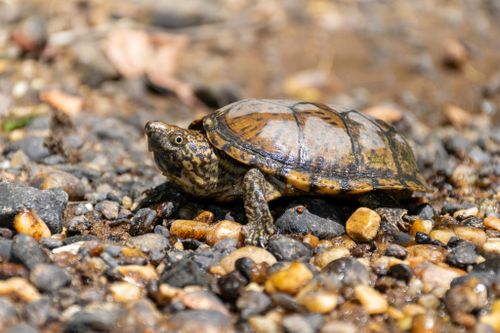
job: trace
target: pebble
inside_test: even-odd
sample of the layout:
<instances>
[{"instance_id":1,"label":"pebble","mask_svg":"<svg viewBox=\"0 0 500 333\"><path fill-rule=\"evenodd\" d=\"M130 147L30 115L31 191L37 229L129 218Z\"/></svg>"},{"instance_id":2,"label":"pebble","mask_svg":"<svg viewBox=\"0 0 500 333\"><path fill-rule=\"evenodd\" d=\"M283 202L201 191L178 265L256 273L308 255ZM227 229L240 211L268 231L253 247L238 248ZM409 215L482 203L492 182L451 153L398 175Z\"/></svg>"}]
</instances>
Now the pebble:
<instances>
[{"instance_id":1,"label":"pebble","mask_svg":"<svg viewBox=\"0 0 500 333\"><path fill-rule=\"evenodd\" d=\"M153 266L149 265L144 266L136 265L127 265L123 266L118 266L117 269L121 276L124 281L140 286L147 286L150 282L157 281L159 277L156 271Z\"/></svg>"},{"instance_id":2,"label":"pebble","mask_svg":"<svg viewBox=\"0 0 500 333\"><path fill-rule=\"evenodd\" d=\"M465 272L457 269L453 269L442 265L439 266L435 264L429 263L423 263L414 268L415 275L421 279L425 286L425 288L430 290L439 288L438 294L443 294L449 288L451 283L454 279L459 277L465 275Z\"/></svg>"},{"instance_id":3,"label":"pebble","mask_svg":"<svg viewBox=\"0 0 500 333\"><path fill-rule=\"evenodd\" d=\"M19 233L26 234L32 237L38 241L44 237L50 237L51 233L49 229L43 220L32 210L27 210L23 209L15 216L13 226L15 230Z\"/></svg>"},{"instance_id":4,"label":"pebble","mask_svg":"<svg viewBox=\"0 0 500 333\"><path fill-rule=\"evenodd\" d=\"M408 253L408 251L403 246L396 244L389 244L385 251L385 256L389 256L394 257L400 259L404 259L407 257Z\"/></svg>"},{"instance_id":5,"label":"pebble","mask_svg":"<svg viewBox=\"0 0 500 333\"><path fill-rule=\"evenodd\" d=\"M283 318L282 324L285 329L287 333L314 333L318 331L321 327L324 321L323 317L321 315L313 314L306 315L296 314L289 314Z\"/></svg>"},{"instance_id":6,"label":"pebble","mask_svg":"<svg viewBox=\"0 0 500 333\"><path fill-rule=\"evenodd\" d=\"M259 333L280 333L281 326L282 314L278 313L275 311L270 311L266 314L261 316L254 316L248 319L248 322L251 328L252 332Z\"/></svg>"},{"instance_id":7,"label":"pebble","mask_svg":"<svg viewBox=\"0 0 500 333\"><path fill-rule=\"evenodd\" d=\"M198 240L205 240L208 233L211 228L209 224L202 222L190 220L174 220L170 227L170 234L175 237L182 238L190 238Z\"/></svg>"},{"instance_id":8,"label":"pebble","mask_svg":"<svg viewBox=\"0 0 500 333\"><path fill-rule=\"evenodd\" d=\"M496 237L494 238L489 238L487 242L483 244L482 249L487 253L495 255L500 255L500 237Z\"/></svg>"},{"instance_id":9,"label":"pebble","mask_svg":"<svg viewBox=\"0 0 500 333\"><path fill-rule=\"evenodd\" d=\"M305 206L296 206L286 210L281 216L276 219L275 224L279 231L284 234L298 234L302 235L311 234L321 239L324 238L332 238L341 235L345 233L345 229L339 219L326 218L313 214Z\"/></svg>"},{"instance_id":10,"label":"pebble","mask_svg":"<svg viewBox=\"0 0 500 333\"><path fill-rule=\"evenodd\" d=\"M12 141L8 144L6 146L3 152L5 156L5 154L11 153L20 150L24 152L28 156L29 160L36 162L40 162L52 154L50 152L45 146L44 143L44 138L36 136L28 136L28 137L14 141Z\"/></svg>"},{"instance_id":11,"label":"pebble","mask_svg":"<svg viewBox=\"0 0 500 333\"><path fill-rule=\"evenodd\" d=\"M407 283L409 282L413 275L412 269L407 265L401 264L395 264L397 265L392 265L389 269L387 273L390 276L395 278L396 279L405 281Z\"/></svg>"},{"instance_id":12,"label":"pebble","mask_svg":"<svg viewBox=\"0 0 500 333\"><path fill-rule=\"evenodd\" d=\"M63 269L53 264L38 264L31 270L30 275L30 281L41 291L48 292L52 292L57 290L69 284L71 280L70 275Z\"/></svg>"},{"instance_id":13,"label":"pebble","mask_svg":"<svg viewBox=\"0 0 500 333\"><path fill-rule=\"evenodd\" d=\"M432 263L437 263L442 262L445 258L447 251L444 249L435 245L425 244L416 244L418 245L413 245L406 248L408 252L408 259L419 259L431 262Z\"/></svg>"},{"instance_id":14,"label":"pebble","mask_svg":"<svg viewBox=\"0 0 500 333\"><path fill-rule=\"evenodd\" d=\"M113 329L122 316L126 315L124 310L118 303L98 302L94 302L77 311L66 321L64 329L65 332L92 332L97 328L101 331L108 332L113 331Z\"/></svg>"},{"instance_id":15,"label":"pebble","mask_svg":"<svg viewBox=\"0 0 500 333\"><path fill-rule=\"evenodd\" d=\"M359 329L352 323L344 321L329 321L321 328L320 333L355 333L359 332Z\"/></svg>"},{"instance_id":16,"label":"pebble","mask_svg":"<svg viewBox=\"0 0 500 333\"><path fill-rule=\"evenodd\" d=\"M152 232L154 228L154 225L157 215L156 211L152 209L148 208L140 208L135 214L130 221L130 227L129 231L130 235L135 236L144 234Z\"/></svg>"},{"instance_id":17,"label":"pebble","mask_svg":"<svg viewBox=\"0 0 500 333\"><path fill-rule=\"evenodd\" d=\"M249 280L239 272L235 270L219 278L217 282L220 290L221 296L224 300L231 302L237 299L241 289L248 284Z\"/></svg>"},{"instance_id":18,"label":"pebble","mask_svg":"<svg viewBox=\"0 0 500 333\"><path fill-rule=\"evenodd\" d=\"M18 299L24 302L32 302L38 300L41 296L35 287L31 284L26 279L18 277L14 277L4 280L0 280L0 296L8 296L13 298Z\"/></svg>"},{"instance_id":19,"label":"pebble","mask_svg":"<svg viewBox=\"0 0 500 333\"><path fill-rule=\"evenodd\" d=\"M295 294L305 285L313 278L313 274L305 264L297 262L294 262L289 265L279 270L271 275L265 284L265 289L267 293L284 292L290 294Z\"/></svg>"},{"instance_id":20,"label":"pebble","mask_svg":"<svg viewBox=\"0 0 500 333\"><path fill-rule=\"evenodd\" d=\"M131 283L125 282L114 282L109 287L109 291L114 301L122 303L127 303L135 301L141 298L143 293L143 289Z\"/></svg>"},{"instance_id":21,"label":"pebble","mask_svg":"<svg viewBox=\"0 0 500 333\"><path fill-rule=\"evenodd\" d=\"M271 306L271 300L268 295L259 291L249 290L241 293L236 302L236 306L239 310L242 318L245 319L249 318L249 317L261 314L268 310Z\"/></svg>"},{"instance_id":22,"label":"pebble","mask_svg":"<svg viewBox=\"0 0 500 333\"><path fill-rule=\"evenodd\" d=\"M61 188L68 194L69 200L74 201L80 200L84 198L85 192L85 187L81 180L70 173L52 168L44 168L39 172L30 178L30 185L39 189L44 190L57 188Z\"/></svg>"},{"instance_id":23,"label":"pebble","mask_svg":"<svg viewBox=\"0 0 500 333\"><path fill-rule=\"evenodd\" d=\"M332 275L339 279L342 284L351 286L360 285L367 285L369 282L369 272L367 268L358 260L354 258L350 257L346 257L335 260L331 262L321 270L321 273Z\"/></svg>"},{"instance_id":24,"label":"pebble","mask_svg":"<svg viewBox=\"0 0 500 333\"><path fill-rule=\"evenodd\" d=\"M165 257L166 253L170 247L169 240L162 235L158 233L148 233L138 236L132 237L129 241L132 246L137 248L144 253L149 256L150 260L155 263L158 263Z\"/></svg>"},{"instance_id":25,"label":"pebble","mask_svg":"<svg viewBox=\"0 0 500 333\"><path fill-rule=\"evenodd\" d=\"M441 325L437 317L431 313L425 313L423 314L418 314L413 317L410 332L413 333L441 333Z\"/></svg>"},{"instance_id":26,"label":"pebble","mask_svg":"<svg viewBox=\"0 0 500 333\"><path fill-rule=\"evenodd\" d=\"M24 317L28 323L36 327L43 326L47 321L49 317L49 312L51 309L51 301L49 297L45 296L36 301L28 303L26 307L24 313Z\"/></svg>"},{"instance_id":27,"label":"pebble","mask_svg":"<svg viewBox=\"0 0 500 333\"><path fill-rule=\"evenodd\" d=\"M5 239L0 237L0 262L6 262L10 261L11 256L12 242L14 242L10 239Z\"/></svg>"},{"instance_id":28,"label":"pebble","mask_svg":"<svg viewBox=\"0 0 500 333\"><path fill-rule=\"evenodd\" d=\"M478 228L471 227L465 226L457 226L453 228L455 233L460 239L466 240L470 242L479 247L483 246L483 244L487 241L487 237L486 233L482 230Z\"/></svg>"},{"instance_id":29,"label":"pebble","mask_svg":"<svg viewBox=\"0 0 500 333\"><path fill-rule=\"evenodd\" d=\"M222 220L211 227L207 234L206 239L207 244L212 246L221 241L225 239L232 239L236 240L239 245L243 244L243 240L242 225L236 222L231 221L227 220Z\"/></svg>"},{"instance_id":30,"label":"pebble","mask_svg":"<svg viewBox=\"0 0 500 333\"><path fill-rule=\"evenodd\" d=\"M447 244L450 239L457 236L453 230L449 229L435 229L430 232L429 236L433 239L438 241L444 244Z\"/></svg>"},{"instance_id":31,"label":"pebble","mask_svg":"<svg viewBox=\"0 0 500 333\"><path fill-rule=\"evenodd\" d=\"M307 246L301 242L291 238L281 235L280 236L274 237L270 240L267 247L268 251L272 253L277 260L282 261L301 261L309 259L311 257L312 253L311 249Z\"/></svg>"},{"instance_id":32,"label":"pebble","mask_svg":"<svg viewBox=\"0 0 500 333\"><path fill-rule=\"evenodd\" d=\"M11 327L4 332L7 333L39 333L40 331L34 327L26 323L22 322Z\"/></svg>"},{"instance_id":33,"label":"pebble","mask_svg":"<svg viewBox=\"0 0 500 333\"><path fill-rule=\"evenodd\" d=\"M185 306L190 309L199 310L213 310L221 313L225 315L229 315L229 311L227 310L225 305L213 292L205 290L196 290L182 293L174 300L179 300Z\"/></svg>"},{"instance_id":34,"label":"pebble","mask_svg":"<svg viewBox=\"0 0 500 333\"><path fill-rule=\"evenodd\" d=\"M492 216L489 216L485 218L483 222L485 227L496 231L500 231L500 218Z\"/></svg>"},{"instance_id":35,"label":"pebble","mask_svg":"<svg viewBox=\"0 0 500 333\"><path fill-rule=\"evenodd\" d=\"M235 268L235 262L239 259L245 257L251 259L254 263L258 264L262 263L266 263L270 266L277 262L276 258L268 251L262 248L253 246L245 246L234 251L230 253L221 260L218 265L211 268L211 271L215 271L219 274L223 275L233 271Z\"/></svg>"},{"instance_id":36,"label":"pebble","mask_svg":"<svg viewBox=\"0 0 500 333\"><path fill-rule=\"evenodd\" d=\"M37 264L48 263L49 259L39 243L35 239L30 236L23 234L19 234L14 237L11 251L12 260L21 263L29 269L33 269Z\"/></svg>"},{"instance_id":37,"label":"pebble","mask_svg":"<svg viewBox=\"0 0 500 333\"><path fill-rule=\"evenodd\" d=\"M314 256L313 261L314 265L318 266L319 268L323 268L329 264L331 262L340 258L347 257L351 254L350 253L348 249L343 247L331 247L318 253L318 254Z\"/></svg>"},{"instance_id":38,"label":"pebble","mask_svg":"<svg viewBox=\"0 0 500 333\"><path fill-rule=\"evenodd\" d=\"M41 219L46 223L52 233L57 233L61 232L63 223L63 213L66 207L68 200L68 195L61 189L40 190L35 188L7 182L0 182L0 219L8 221L12 219L19 211L22 208L30 209L36 212Z\"/></svg>"},{"instance_id":39,"label":"pebble","mask_svg":"<svg viewBox=\"0 0 500 333\"><path fill-rule=\"evenodd\" d=\"M308 311L314 313L325 314L330 312L334 310L338 303L339 298L337 294L320 290L316 291L317 290L307 292L298 296L298 302L306 307Z\"/></svg>"},{"instance_id":40,"label":"pebble","mask_svg":"<svg viewBox=\"0 0 500 333\"><path fill-rule=\"evenodd\" d=\"M349 236L354 240L358 242L367 242L373 240L377 234L380 227L381 219L379 215L374 211L368 208L360 207L350 216L346 223L346 231Z\"/></svg>"},{"instance_id":41,"label":"pebble","mask_svg":"<svg viewBox=\"0 0 500 333\"><path fill-rule=\"evenodd\" d=\"M460 268L465 268L469 265L476 264L478 259L478 255L476 251L476 246L473 244L466 241L460 241L457 245L453 247L446 257L446 262L452 266Z\"/></svg>"},{"instance_id":42,"label":"pebble","mask_svg":"<svg viewBox=\"0 0 500 333\"><path fill-rule=\"evenodd\" d=\"M189 285L193 285L208 286L211 280L209 274L197 263L193 260L193 256L187 255L182 259L174 264L169 268L164 271L160 278L160 282L169 284L172 286L181 288Z\"/></svg>"},{"instance_id":43,"label":"pebble","mask_svg":"<svg viewBox=\"0 0 500 333\"><path fill-rule=\"evenodd\" d=\"M8 298L4 297L0 297L0 323L5 327L7 327L12 324L17 320L17 313L16 309L13 304Z\"/></svg>"},{"instance_id":44,"label":"pebble","mask_svg":"<svg viewBox=\"0 0 500 333\"><path fill-rule=\"evenodd\" d=\"M380 314L385 313L388 309L388 303L385 297L377 291L371 287L366 285L359 285L354 288L354 292L357 299L362 305L366 312L370 314Z\"/></svg>"},{"instance_id":45,"label":"pebble","mask_svg":"<svg viewBox=\"0 0 500 333\"><path fill-rule=\"evenodd\" d=\"M415 220L410 229L410 234L414 236L419 232L426 234L430 234L433 228L434 224L432 220L416 219L418 220Z\"/></svg>"},{"instance_id":46,"label":"pebble","mask_svg":"<svg viewBox=\"0 0 500 333\"><path fill-rule=\"evenodd\" d=\"M118 218L119 210L119 204L118 202L107 200L105 200L100 202L95 205L95 210L99 212L103 215L103 217L109 220L114 220Z\"/></svg>"},{"instance_id":47,"label":"pebble","mask_svg":"<svg viewBox=\"0 0 500 333\"><path fill-rule=\"evenodd\" d=\"M188 310L175 313L168 321L168 325L169 331L180 332L193 332L216 333L233 333L234 331L229 318L225 315L217 311L211 310Z\"/></svg>"},{"instance_id":48,"label":"pebble","mask_svg":"<svg viewBox=\"0 0 500 333\"><path fill-rule=\"evenodd\" d=\"M105 81L115 79L118 77L118 72L107 58L101 48L95 48L95 42L88 40L81 40L71 45L71 48L75 57L76 64L80 71L79 71L82 76L82 82L92 87L96 87Z\"/></svg>"},{"instance_id":49,"label":"pebble","mask_svg":"<svg viewBox=\"0 0 500 333\"><path fill-rule=\"evenodd\" d=\"M454 285L447 291L444 297L444 303L450 314L453 321L463 326L470 327L474 325L476 321L474 314L487 306L488 302L488 291L486 286L478 279L471 279L466 282Z\"/></svg>"}]
</instances>

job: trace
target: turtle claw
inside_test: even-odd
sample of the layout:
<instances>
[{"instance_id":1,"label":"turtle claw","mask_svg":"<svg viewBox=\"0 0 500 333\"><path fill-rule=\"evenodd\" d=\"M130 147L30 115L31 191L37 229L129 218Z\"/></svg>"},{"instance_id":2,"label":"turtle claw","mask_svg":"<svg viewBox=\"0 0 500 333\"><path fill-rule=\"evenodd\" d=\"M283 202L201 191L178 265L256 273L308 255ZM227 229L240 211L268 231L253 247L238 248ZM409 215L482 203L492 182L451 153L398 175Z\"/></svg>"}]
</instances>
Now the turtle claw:
<instances>
[{"instance_id":1,"label":"turtle claw","mask_svg":"<svg viewBox=\"0 0 500 333\"><path fill-rule=\"evenodd\" d=\"M253 224L248 224L243 227L244 241L246 245L251 245L255 246L264 247L267 245L270 234L267 229L268 228L263 228L259 225Z\"/></svg>"}]
</instances>

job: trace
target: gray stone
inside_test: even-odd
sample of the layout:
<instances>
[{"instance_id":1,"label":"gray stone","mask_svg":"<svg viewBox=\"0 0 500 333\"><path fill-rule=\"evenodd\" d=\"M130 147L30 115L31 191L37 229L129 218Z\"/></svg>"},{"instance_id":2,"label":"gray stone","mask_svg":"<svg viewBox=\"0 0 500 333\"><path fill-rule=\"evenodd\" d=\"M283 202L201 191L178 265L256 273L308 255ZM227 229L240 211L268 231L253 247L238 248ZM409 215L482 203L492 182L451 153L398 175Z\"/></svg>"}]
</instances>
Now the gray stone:
<instances>
[{"instance_id":1,"label":"gray stone","mask_svg":"<svg viewBox=\"0 0 500 333\"><path fill-rule=\"evenodd\" d=\"M361 263L357 259L349 257L345 257L333 261L323 268L321 272L323 274L325 273L338 279L341 284L353 286L360 284L368 285L369 281L369 272L367 268Z\"/></svg>"},{"instance_id":2,"label":"gray stone","mask_svg":"<svg viewBox=\"0 0 500 333\"><path fill-rule=\"evenodd\" d=\"M312 250L308 246L301 242L297 240L284 236L280 235L271 239L268 244L267 250L273 254L279 261L300 261L309 259L312 255Z\"/></svg>"},{"instance_id":3,"label":"gray stone","mask_svg":"<svg viewBox=\"0 0 500 333\"><path fill-rule=\"evenodd\" d=\"M287 333L313 333L317 332L320 328L324 321L322 315L318 314L301 315L299 314L292 314L288 315L284 318L282 323Z\"/></svg>"},{"instance_id":4,"label":"gray stone","mask_svg":"<svg viewBox=\"0 0 500 333\"><path fill-rule=\"evenodd\" d=\"M44 145L44 138L31 136L9 143L4 150L4 154L21 150L29 157L31 161L39 162L51 155L50 151Z\"/></svg>"},{"instance_id":5,"label":"gray stone","mask_svg":"<svg viewBox=\"0 0 500 333\"><path fill-rule=\"evenodd\" d=\"M4 223L11 224L13 218L21 208L33 209L47 225L53 234L61 232L63 223L63 213L66 207L68 200L68 194L61 189L41 190L15 183L5 182L0 182L0 220L2 224Z\"/></svg>"},{"instance_id":6,"label":"gray stone","mask_svg":"<svg viewBox=\"0 0 500 333\"><path fill-rule=\"evenodd\" d=\"M67 333L92 332L112 332L115 325L124 314L124 311L119 304L113 303L94 303L87 306L73 315L67 323L63 331Z\"/></svg>"},{"instance_id":7,"label":"gray stone","mask_svg":"<svg viewBox=\"0 0 500 333\"><path fill-rule=\"evenodd\" d=\"M49 263L49 258L39 243L33 238L25 234L17 234L13 239L11 256L13 261L20 262L30 270L34 268L38 264Z\"/></svg>"},{"instance_id":8,"label":"gray stone","mask_svg":"<svg viewBox=\"0 0 500 333\"><path fill-rule=\"evenodd\" d=\"M7 298L3 297L0 297L0 324L4 326L5 327L13 323L17 320L17 312L14 306L11 301Z\"/></svg>"},{"instance_id":9,"label":"gray stone","mask_svg":"<svg viewBox=\"0 0 500 333\"><path fill-rule=\"evenodd\" d=\"M249 290L242 292L240 296L236 302L236 306L239 310L242 318L246 319L252 316L261 314L268 310L271 306L272 302L268 295L262 292Z\"/></svg>"},{"instance_id":10,"label":"gray stone","mask_svg":"<svg viewBox=\"0 0 500 333\"><path fill-rule=\"evenodd\" d=\"M69 283L71 279L68 273L63 269L53 264L39 264L32 269L30 273L30 280L39 290L47 292L51 292L65 286Z\"/></svg>"},{"instance_id":11,"label":"gray stone","mask_svg":"<svg viewBox=\"0 0 500 333\"><path fill-rule=\"evenodd\" d=\"M230 318L218 311L210 310L187 310L175 314L170 318L169 323L172 331L179 332L203 332L207 331L214 332L229 332L233 331Z\"/></svg>"},{"instance_id":12,"label":"gray stone","mask_svg":"<svg viewBox=\"0 0 500 333\"><path fill-rule=\"evenodd\" d=\"M172 286L181 288L186 286L193 285L208 286L210 283L210 277L208 273L200 267L200 265L194 261L192 255L188 255L183 258L174 264L161 275L160 281L163 283L167 283Z\"/></svg>"},{"instance_id":13,"label":"gray stone","mask_svg":"<svg viewBox=\"0 0 500 333\"><path fill-rule=\"evenodd\" d=\"M311 213L305 206L296 206L286 210L276 221L276 226L280 232L287 234L289 233L305 235L305 234L310 233L320 238L332 238L341 235L345 233L345 229L343 225L337 221L329 218L325 218Z\"/></svg>"},{"instance_id":14,"label":"gray stone","mask_svg":"<svg viewBox=\"0 0 500 333\"><path fill-rule=\"evenodd\" d=\"M26 323L23 322L16 325L12 326L4 332L7 333L37 333L40 331L39 330Z\"/></svg>"},{"instance_id":15,"label":"gray stone","mask_svg":"<svg viewBox=\"0 0 500 333\"><path fill-rule=\"evenodd\" d=\"M105 200L100 202L95 206L95 210L99 212L103 215L103 217L109 220L114 220L119 217L118 216L119 210L119 205L118 203L114 201Z\"/></svg>"},{"instance_id":16,"label":"gray stone","mask_svg":"<svg viewBox=\"0 0 500 333\"><path fill-rule=\"evenodd\" d=\"M138 236L130 238L130 242L133 246L138 248L142 251L148 255L153 262L158 262L164 258L169 247L169 240L162 235L158 233L148 233L143 235Z\"/></svg>"},{"instance_id":17,"label":"gray stone","mask_svg":"<svg viewBox=\"0 0 500 333\"><path fill-rule=\"evenodd\" d=\"M10 261L11 255L12 243L13 241L9 239L1 239L0 237L0 262L6 262Z\"/></svg>"}]
</instances>

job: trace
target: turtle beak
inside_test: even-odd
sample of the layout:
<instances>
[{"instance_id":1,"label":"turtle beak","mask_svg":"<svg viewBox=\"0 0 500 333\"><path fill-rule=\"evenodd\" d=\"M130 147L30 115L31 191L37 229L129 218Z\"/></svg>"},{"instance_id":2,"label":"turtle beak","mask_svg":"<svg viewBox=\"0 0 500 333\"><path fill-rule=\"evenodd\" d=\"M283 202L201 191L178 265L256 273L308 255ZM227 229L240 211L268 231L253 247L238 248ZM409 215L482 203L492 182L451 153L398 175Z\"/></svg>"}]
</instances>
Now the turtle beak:
<instances>
[{"instance_id":1,"label":"turtle beak","mask_svg":"<svg viewBox=\"0 0 500 333\"><path fill-rule=\"evenodd\" d=\"M168 131L167 125L162 122L158 121L149 121L145 126L144 131L148 138L148 149L151 153L156 150L161 149L162 145L161 146L162 141L166 138Z\"/></svg>"}]
</instances>

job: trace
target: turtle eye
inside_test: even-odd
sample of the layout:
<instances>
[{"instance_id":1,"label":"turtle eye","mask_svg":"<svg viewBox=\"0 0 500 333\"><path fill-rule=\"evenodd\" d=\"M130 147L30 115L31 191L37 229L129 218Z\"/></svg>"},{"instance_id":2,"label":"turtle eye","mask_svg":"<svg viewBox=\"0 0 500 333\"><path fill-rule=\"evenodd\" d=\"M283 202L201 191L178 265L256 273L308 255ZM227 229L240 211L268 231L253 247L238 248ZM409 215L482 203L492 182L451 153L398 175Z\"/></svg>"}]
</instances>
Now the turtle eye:
<instances>
[{"instance_id":1,"label":"turtle eye","mask_svg":"<svg viewBox=\"0 0 500 333\"><path fill-rule=\"evenodd\" d=\"M174 144L179 145L183 143L184 141L184 140L183 136L179 135L174 135L173 137L172 135L171 142Z\"/></svg>"}]
</instances>

